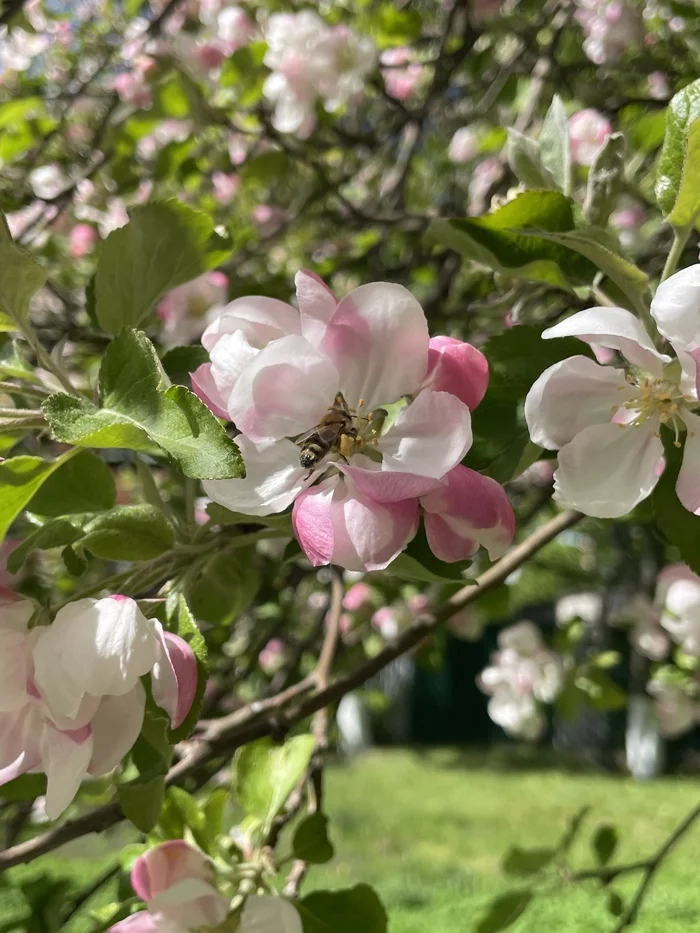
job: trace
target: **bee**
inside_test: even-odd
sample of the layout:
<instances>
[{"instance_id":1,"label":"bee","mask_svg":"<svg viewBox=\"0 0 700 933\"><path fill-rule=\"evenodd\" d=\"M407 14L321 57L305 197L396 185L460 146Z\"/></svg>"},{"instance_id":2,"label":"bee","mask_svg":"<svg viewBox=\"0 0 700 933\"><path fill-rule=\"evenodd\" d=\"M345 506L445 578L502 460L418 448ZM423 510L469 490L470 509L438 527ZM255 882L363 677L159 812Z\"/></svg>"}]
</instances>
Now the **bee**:
<instances>
[{"instance_id":1,"label":"bee","mask_svg":"<svg viewBox=\"0 0 700 933\"><path fill-rule=\"evenodd\" d=\"M298 438L295 443L301 447L299 459L300 464L303 468L311 470L335 447L343 457L350 453L354 440L357 436L357 431L353 425L353 417L342 395L338 394L334 403L320 422L310 431Z\"/></svg>"}]
</instances>

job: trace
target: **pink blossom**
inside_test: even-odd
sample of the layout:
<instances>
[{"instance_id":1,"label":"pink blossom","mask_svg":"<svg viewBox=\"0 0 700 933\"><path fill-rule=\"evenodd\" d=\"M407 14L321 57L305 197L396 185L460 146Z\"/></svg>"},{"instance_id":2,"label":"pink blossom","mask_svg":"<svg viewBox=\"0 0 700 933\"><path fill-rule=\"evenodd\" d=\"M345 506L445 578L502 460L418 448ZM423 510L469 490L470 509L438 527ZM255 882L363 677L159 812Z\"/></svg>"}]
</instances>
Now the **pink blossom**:
<instances>
[{"instance_id":1,"label":"pink blossom","mask_svg":"<svg viewBox=\"0 0 700 933\"><path fill-rule=\"evenodd\" d=\"M570 117L569 124L572 157L574 161L584 166L592 165L599 150L607 138L612 132L612 127L609 121L595 109L589 108L577 112Z\"/></svg>"},{"instance_id":2,"label":"pink blossom","mask_svg":"<svg viewBox=\"0 0 700 933\"><path fill-rule=\"evenodd\" d=\"M367 583L359 582L354 584L347 590L343 599L343 605L349 612L358 612L371 603L373 590Z\"/></svg>"},{"instance_id":3,"label":"pink blossom","mask_svg":"<svg viewBox=\"0 0 700 933\"><path fill-rule=\"evenodd\" d=\"M143 109L149 107L151 103L151 89L145 80L144 72L136 67L131 71L125 71L116 75L113 80L113 86L121 101L139 109Z\"/></svg>"},{"instance_id":4,"label":"pink blossom","mask_svg":"<svg viewBox=\"0 0 700 933\"><path fill-rule=\"evenodd\" d=\"M466 126L457 130L454 134L450 142L448 150L448 156L451 161L457 163L465 163L473 159L476 155L478 150L477 145L476 135L470 127Z\"/></svg>"},{"instance_id":5,"label":"pink blossom","mask_svg":"<svg viewBox=\"0 0 700 933\"><path fill-rule=\"evenodd\" d=\"M471 9L474 21L478 23L487 23L494 19L500 14L503 0L474 0Z\"/></svg>"},{"instance_id":6,"label":"pink blossom","mask_svg":"<svg viewBox=\"0 0 700 933\"><path fill-rule=\"evenodd\" d=\"M371 621L372 625L376 628L385 639L393 639L399 634L399 623L397 615L393 608L388 605L377 610L373 615Z\"/></svg>"},{"instance_id":7,"label":"pink blossom","mask_svg":"<svg viewBox=\"0 0 700 933\"><path fill-rule=\"evenodd\" d=\"M98 240L98 235L96 230L92 227L86 224L78 224L70 231L70 255L75 259L80 258L92 252Z\"/></svg>"},{"instance_id":8,"label":"pink blossom","mask_svg":"<svg viewBox=\"0 0 700 933\"><path fill-rule=\"evenodd\" d=\"M277 638L274 638L269 640L258 656L258 661L262 670L269 675L274 674L284 663L288 655L288 647L283 641Z\"/></svg>"},{"instance_id":9,"label":"pink blossom","mask_svg":"<svg viewBox=\"0 0 700 933\"><path fill-rule=\"evenodd\" d=\"M384 569L415 535L419 522L418 498L440 489L447 498L425 498L429 536L441 551L473 553L481 540L495 553L507 537L510 519L506 499L500 500L486 477L469 480L450 475L471 444L470 414L463 397L476 404L485 386L483 356L469 346L445 337L432 348L437 355L431 362L427 323L421 306L403 286L382 283L360 286L340 302L316 275L303 271L296 275L298 310L275 299L256 297L236 299L201 337L212 361L193 373L193 387L217 413L228 415L242 433L237 438L248 472L245 480L204 482L207 495L238 512L262 515L282 511L294 502L293 523L298 540L314 567L332 562L351 570ZM441 513L466 483L469 495L485 496L485 503L460 503L457 524L450 529ZM340 425L318 457L305 441L334 423ZM397 406L385 426L385 406ZM476 374L459 373L459 366L475 368Z\"/></svg>"},{"instance_id":10,"label":"pink blossom","mask_svg":"<svg viewBox=\"0 0 700 933\"><path fill-rule=\"evenodd\" d=\"M228 294L228 279L222 272L213 271L202 275L191 281L178 286L163 297L157 307L157 313L163 322L161 341L168 346L187 344L201 335L208 323L221 313Z\"/></svg>"},{"instance_id":11,"label":"pink blossom","mask_svg":"<svg viewBox=\"0 0 700 933\"><path fill-rule=\"evenodd\" d=\"M667 76L662 71L657 71L650 74L647 80L649 97L658 100L664 100L672 94Z\"/></svg>"},{"instance_id":12,"label":"pink blossom","mask_svg":"<svg viewBox=\"0 0 700 933\"><path fill-rule=\"evenodd\" d=\"M582 27L586 37L583 44L583 49L590 60L599 65L615 62L630 48L642 41L643 35L642 21L640 11L635 5L624 0L576 0L576 18Z\"/></svg>"},{"instance_id":13,"label":"pink blossom","mask_svg":"<svg viewBox=\"0 0 700 933\"><path fill-rule=\"evenodd\" d=\"M485 212L488 206L486 200L491 191L501 180L504 174L504 168L500 159L496 156L489 156L478 163L473 170L468 189L470 215L479 215Z\"/></svg>"},{"instance_id":14,"label":"pink blossom","mask_svg":"<svg viewBox=\"0 0 700 933\"><path fill-rule=\"evenodd\" d=\"M268 235L278 228L284 219L285 213L283 209L279 207L266 204L259 204L254 207L251 213L251 219L263 235Z\"/></svg>"},{"instance_id":15,"label":"pink blossom","mask_svg":"<svg viewBox=\"0 0 700 933\"><path fill-rule=\"evenodd\" d=\"M381 56L381 64L387 66L383 70L384 83L388 94L398 100L405 101L412 97L420 85L424 71L423 65L415 61L413 50L407 47L399 47L384 51Z\"/></svg>"},{"instance_id":16,"label":"pink blossom","mask_svg":"<svg viewBox=\"0 0 700 933\"><path fill-rule=\"evenodd\" d=\"M245 160L247 156L247 147L245 139L238 134L235 133L230 136L228 144L228 151L231 164L235 167L240 166Z\"/></svg>"},{"instance_id":17,"label":"pink blossom","mask_svg":"<svg viewBox=\"0 0 700 933\"><path fill-rule=\"evenodd\" d=\"M214 189L214 196L217 201L222 204L228 204L234 199L240 188L241 181L239 176L235 174L228 174L221 172L215 172L212 176L212 182Z\"/></svg>"},{"instance_id":18,"label":"pink blossom","mask_svg":"<svg viewBox=\"0 0 700 933\"><path fill-rule=\"evenodd\" d=\"M406 604L409 611L413 616L418 617L424 614L429 609L430 602L427 596L423 593L418 593L408 597Z\"/></svg>"}]
</instances>

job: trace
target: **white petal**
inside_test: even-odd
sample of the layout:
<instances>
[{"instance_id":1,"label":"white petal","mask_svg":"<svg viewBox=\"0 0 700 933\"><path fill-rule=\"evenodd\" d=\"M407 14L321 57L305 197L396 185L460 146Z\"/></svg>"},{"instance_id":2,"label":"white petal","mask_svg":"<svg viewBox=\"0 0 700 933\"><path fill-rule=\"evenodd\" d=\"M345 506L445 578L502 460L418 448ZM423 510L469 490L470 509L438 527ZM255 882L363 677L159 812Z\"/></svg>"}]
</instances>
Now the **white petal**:
<instances>
[{"instance_id":1,"label":"white petal","mask_svg":"<svg viewBox=\"0 0 700 933\"><path fill-rule=\"evenodd\" d=\"M454 396L446 392L434 392L427 390L418 394L414 401L400 410L392 426L380 439L378 449L383 453L383 469L440 479L462 460L472 443L470 412L466 405Z\"/></svg>"},{"instance_id":2,"label":"white petal","mask_svg":"<svg viewBox=\"0 0 700 933\"><path fill-rule=\"evenodd\" d=\"M365 410L398 401L404 394L414 394L427 372L429 338L426 318L421 305L404 286L388 283L374 283L358 287L341 300L326 331L322 347L335 362L341 377L341 389L350 407L355 407L360 399L364 399Z\"/></svg>"},{"instance_id":3,"label":"white petal","mask_svg":"<svg viewBox=\"0 0 700 933\"><path fill-rule=\"evenodd\" d=\"M336 310L338 300L328 286L315 273L302 269L295 276L296 293L300 311L302 332L304 337L315 346L319 346L324 335L328 324Z\"/></svg>"},{"instance_id":4,"label":"white petal","mask_svg":"<svg viewBox=\"0 0 700 933\"><path fill-rule=\"evenodd\" d=\"M630 312L621 308L595 307L577 313L543 332L542 337L546 339L568 336L574 336L590 344L596 344L620 351L627 360L655 375L661 375L663 364L669 362L671 358L658 352L646 331L638 319Z\"/></svg>"},{"instance_id":5,"label":"white petal","mask_svg":"<svg viewBox=\"0 0 700 933\"><path fill-rule=\"evenodd\" d=\"M601 366L586 357L577 356L566 359L551 366L540 375L528 393L525 403L525 416L532 442L547 449L558 449L571 441L582 430L590 425L609 423L613 416L613 407L625 402L631 391L622 371L614 368Z\"/></svg>"},{"instance_id":6,"label":"white petal","mask_svg":"<svg viewBox=\"0 0 700 933\"><path fill-rule=\"evenodd\" d=\"M299 312L290 305L277 299L260 296L250 296L237 299L225 306L220 316L209 325L202 336L202 345L210 352L223 334L233 334L240 330L250 345L260 350L271 341L288 334L300 334Z\"/></svg>"},{"instance_id":7,"label":"white petal","mask_svg":"<svg viewBox=\"0 0 700 933\"><path fill-rule=\"evenodd\" d=\"M222 398L227 402L238 378L248 363L260 352L251 346L241 330L233 334L223 334L210 352L211 364L211 376Z\"/></svg>"},{"instance_id":8,"label":"white petal","mask_svg":"<svg viewBox=\"0 0 700 933\"><path fill-rule=\"evenodd\" d=\"M242 435L236 438L246 467L246 478L240 479L205 481L203 485L206 494L214 501L233 511L245 514L263 516L284 511L302 490L315 481L319 472L311 474L299 464L300 447L286 439L265 445L256 445Z\"/></svg>"},{"instance_id":9,"label":"white petal","mask_svg":"<svg viewBox=\"0 0 700 933\"><path fill-rule=\"evenodd\" d=\"M144 689L140 681L132 691L123 696L103 698L91 722L93 745L92 756L89 765L89 774L94 775L102 775L114 769L133 746L140 733L143 723L146 697Z\"/></svg>"},{"instance_id":10,"label":"white petal","mask_svg":"<svg viewBox=\"0 0 700 933\"><path fill-rule=\"evenodd\" d=\"M26 703L26 684L31 671L31 640L27 625L34 611L34 605L28 600L0 602L0 712L18 709Z\"/></svg>"},{"instance_id":11,"label":"white petal","mask_svg":"<svg viewBox=\"0 0 700 933\"><path fill-rule=\"evenodd\" d=\"M46 813L50 820L56 820L71 803L87 773L92 752L93 738L89 737L82 741L78 741L66 734L57 730L48 724L45 729L42 744L42 752L43 766L47 776Z\"/></svg>"},{"instance_id":12,"label":"white petal","mask_svg":"<svg viewBox=\"0 0 700 933\"><path fill-rule=\"evenodd\" d=\"M650 421L640 427L615 425L593 425L583 430L568 444L559 451L558 468L554 475L556 501L595 517L610 518L622 516L650 494L658 480L657 468L663 453L663 446L660 439L653 434L655 424Z\"/></svg>"},{"instance_id":13,"label":"white petal","mask_svg":"<svg viewBox=\"0 0 700 933\"><path fill-rule=\"evenodd\" d=\"M24 708L0 715L0 786L22 774L37 768L41 762L40 742L44 723L44 719L37 705L28 702Z\"/></svg>"},{"instance_id":14,"label":"white petal","mask_svg":"<svg viewBox=\"0 0 700 933\"><path fill-rule=\"evenodd\" d=\"M239 933L302 933L302 924L298 911L285 899L268 895L248 896L241 915Z\"/></svg>"},{"instance_id":15,"label":"white petal","mask_svg":"<svg viewBox=\"0 0 700 933\"><path fill-rule=\"evenodd\" d=\"M696 515L700 515L700 416L683 411L682 418L687 427L687 431L682 463L677 479L675 489L680 501L686 509Z\"/></svg>"},{"instance_id":16,"label":"white petal","mask_svg":"<svg viewBox=\"0 0 700 933\"><path fill-rule=\"evenodd\" d=\"M651 305L651 313L657 323L660 333L671 342L687 349L693 349L700 345L700 263L679 271L659 285Z\"/></svg>"},{"instance_id":17,"label":"white petal","mask_svg":"<svg viewBox=\"0 0 700 933\"><path fill-rule=\"evenodd\" d=\"M52 625L42 632L34 648L35 680L49 707L61 715L72 717L76 715L85 694L121 696L133 690L140 677L147 673L160 656L161 648L154 622L143 616L134 600L123 596L112 596L101 600L85 599L69 604L59 611Z\"/></svg>"}]
</instances>

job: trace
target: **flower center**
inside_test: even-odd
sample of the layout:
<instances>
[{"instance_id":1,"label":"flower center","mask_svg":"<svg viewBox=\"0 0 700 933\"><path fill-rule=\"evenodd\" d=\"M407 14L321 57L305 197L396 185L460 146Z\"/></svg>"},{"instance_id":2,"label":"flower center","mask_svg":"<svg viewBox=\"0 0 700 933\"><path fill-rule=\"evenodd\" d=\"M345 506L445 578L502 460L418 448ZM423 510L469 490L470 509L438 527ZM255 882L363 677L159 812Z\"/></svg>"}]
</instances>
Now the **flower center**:
<instances>
[{"instance_id":1,"label":"flower center","mask_svg":"<svg viewBox=\"0 0 700 933\"><path fill-rule=\"evenodd\" d=\"M651 418L657 418L661 424L667 424L674 428L676 436L675 445L680 447L679 432L684 426L680 413L690 399L681 392L680 388L676 383L663 378L644 377L639 379L629 374L625 377L634 391L624 404L612 406L616 415L624 408L635 416L631 418L625 418L619 421L621 426L630 425L639 427Z\"/></svg>"}]
</instances>

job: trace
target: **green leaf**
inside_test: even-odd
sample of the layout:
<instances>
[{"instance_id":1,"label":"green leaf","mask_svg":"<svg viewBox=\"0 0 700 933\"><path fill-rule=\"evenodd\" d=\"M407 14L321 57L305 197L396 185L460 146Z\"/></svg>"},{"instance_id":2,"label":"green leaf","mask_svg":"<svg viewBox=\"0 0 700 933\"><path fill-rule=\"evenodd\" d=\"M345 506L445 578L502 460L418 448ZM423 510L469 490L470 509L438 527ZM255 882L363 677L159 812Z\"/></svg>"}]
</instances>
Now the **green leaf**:
<instances>
[{"instance_id":1,"label":"green leaf","mask_svg":"<svg viewBox=\"0 0 700 933\"><path fill-rule=\"evenodd\" d=\"M154 348L142 332L126 329L112 342L105 353L99 373L100 409L86 400L62 394L53 395L43 403L42 409L57 439L79 446L104 448L120 447L153 452L153 443L158 444L185 475L203 479L227 478L243 475L244 468L237 447L208 408L184 386L172 386L163 391L163 373Z\"/></svg>"},{"instance_id":2,"label":"green leaf","mask_svg":"<svg viewBox=\"0 0 700 933\"><path fill-rule=\"evenodd\" d=\"M695 224L700 212L700 118L691 123L688 133L681 179L678 194L673 209L666 219L674 228L681 229L691 227Z\"/></svg>"},{"instance_id":3,"label":"green leaf","mask_svg":"<svg viewBox=\"0 0 700 933\"><path fill-rule=\"evenodd\" d=\"M681 559L686 562L695 573L700 573L700 518L686 509L679 500L675 490L676 483L683 458L683 450L675 446L675 435L668 427L662 426L661 435L664 446L665 468L652 495L654 514L657 525L668 541L678 549Z\"/></svg>"},{"instance_id":4,"label":"green leaf","mask_svg":"<svg viewBox=\"0 0 700 933\"><path fill-rule=\"evenodd\" d=\"M54 461L48 461L32 456L19 456L0 462L0 542L3 540L12 522L29 503L45 481L72 456L74 452L70 451Z\"/></svg>"},{"instance_id":5,"label":"green leaf","mask_svg":"<svg viewBox=\"0 0 700 933\"><path fill-rule=\"evenodd\" d=\"M175 200L168 200L135 207L129 211L129 224L110 233L99 250L95 280L96 314L100 324L108 333L117 334L124 326L136 326L146 317L163 294L178 285L197 277L209 268L208 245L213 232L213 223L207 216Z\"/></svg>"},{"instance_id":6,"label":"green leaf","mask_svg":"<svg viewBox=\"0 0 700 933\"><path fill-rule=\"evenodd\" d=\"M124 814L140 831L146 833L151 831L158 821L164 797L164 775L157 775L144 780L140 779L130 782L118 785L117 790L119 803Z\"/></svg>"},{"instance_id":7,"label":"green leaf","mask_svg":"<svg viewBox=\"0 0 700 933\"><path fill-rule=\"evenodd\" d=\"M571 194L571 163L569 127L566 112L559 96L555 94L550 107L545 117L538 141L542 166L546 169L554 180L558 188L567 196Z\"/></svg>"},{"instance_id":8,"label":"green leaf","mask_svg":"<svg viewBox=\"0 0 700 933\"><path fill-rule=\"evenodd\" d=\"M21 568L32 551L39 549L44 550L71 544L77 540L82 534L79 524L61 518L47 522L25 537L22 541L10 554L7 559L7 568L12 573L17 573Z\"/></svg>"},{"instance_id":9,"label":"green leaf","mask_svg":"<svg viewBox=\"0 0 700 933\"><path fill-rule=\"evenodd\" d=\"M169 739L174 744L187 738L191 734L198 721L209 674L208 655L206 642L184 597L180 595L178 600L177 617L177 634L186 641L193 652L197 661L198 675L197 689L189 713L181 725L175 729L169 730Z\"/></svg>"},{"instance_id":10,"label":"green leaf","mask_svg":"<svg viewBox=\"0 0 700 933\"><path fill-rule=\"evenodd\" d=\"M598 864L602 866L607 865L611 859L617 847L619 836L617 828L613 825L606 824L599 826L596 830L591 843Z\"/></svg>"},{"instance_id":11,"label":"green leaf","mask_svg":"<svg viewBox=\"0 0 700 933\"><path fill-rule=\"evenodd\" d=\"M388 923L386 912L376 892L369 885L359 884L352 888L332 891L314 891L295 904L301 916L304 933L382 933L387 933Z\"/></svg>"},{"instance_id":12,"label":"green leaf","mask_svg":"<svg viewBox=\"0 0 700 933\"><path fill-rule=\"evenodd\" d=\"M334 853L334 848L328 837L328 818L323 814L317 812L306 817L297 825L293 838L292 845L294 856L310 864L324 864L332 860Z\"/></svg>"},{"instance_id":13,"label":"green leaf","mask_svg":"<svg viewBox=\"0 0 700 933\"><path fill-rule=\"evenodd\" d=\"M196 370L200 365L209 361L209 353L201 346L185 346L172 348L164 355L161 362L164 371L173 384L190 385L190 374Z\"/></svg>"},{"instance_id":14,"label":"green leaf","mask_svg":"<svg viewBox=\"0 0 700 933\"><path fill-rule=\"evenodd\" d=\"M17 330L21 330L28 320L31 296L46 282L46 275L40 264L26 251L14 243L4 215L0 215L0 308L5 320L13 321Z\"/></svg>"},{"instance_id":15,"label":"green leaf","mask_svg":"<svg viewBox=\"0 0 700 933\"><path fill-rule=\"evenodd\" d=\"M291 792L303 778L309 765L314 749L314 738L309 735L299 735L289 739L282 745L277 745L269 738L261 739L246 746L236 755L236 785L239 802L248 815L256 817L262 821L267 832L275 816L280 812Z\"/></svg>"},{"instance_id":16,"label":"green leaf","mask_svg":"<svg viewBox=\"0 0 700 933\"><path fill-rule=\"evenodd\" d=\"M102 458L90 451L84 450L77 453L46 481L32 499L30 506L31 511L39 515L51 517L71 514L106 510L112 508L116 501L116 487L112 471Z\"/></svg>"},{"instance_id":17,"label":"green leaf","mask_svg":"<svg viewBox=\"0 0 700 933\"><path fill-rule=\"evenodd\" d=\"M610 891L608 894L607 909L613 916L617 917L621 916L624 910L624 903L620 895L614 891Z\"/></svg>"},{"instance_id":18,"label":"green leaf","mask_svg":"<svg viewBox=\"0 0 700 933\"><path fill-rule=\"evenodd\" d=\"M587 223L593 226L606 227L610 215L617 205L619 197L624 189L625 151L626 153L625 139L622 133L614 133L607 138L597 154L589 172L584 208L584 217Z\"/></svg>"},{"instance_id":19,"label":"green leaf","mask_svg":"<svg viewBox=\"0 0 700 933\"><path fill-rule=\"evenodd\" d=\"M597 272L595 265L575 250L560 245L536 233L525 235L527 228L556 233L571 231L574 227L573 202L558 191L526 191L494 212L483 217L454 220L434 220L428 229L429 238L505 275L551 284L567 291L571 290L570 282L590 283Z\"/></svg>"},{"instance_id":20,"label":"green leaf","mask_svg":"<svg viewBox=\"0 0 700 933\"><path fill-rule=\"evenodd\" d=\"M671 99L666 114L666 130L658 167L655 192L658 203L664 215L670 215L676 204L681 186L691 126L700 116L700 78L684 88Z\"/></svg>"},{"instance_id":21,"label":"green leaf","mask_svg":"<svg viewBox=\"0 0 700 933\"><path fill-rule=\"evenodd\" d=\"M528 890L507 892L495 899L489 906L488 910L474 928L475 933L496 933L512 925L526 910L533 898L533 893Z\"/></svg>"},{"instance_id":22,"label":"green leaf","mask_svg":"<svg viewBox=\"0 0 700 933\"><path fill-rule=\"evenodd\" d=\"M605 230L583 228L574 232L550 233L542 230L530 232L521 231L523 236L530 236L537 239L545 239L569 248L577 252L590 261L616 284L629 300L635 309L642 307L646 309L648 301L648 278L644 272L603 244L606 234Z\"/></svg>"},{"instance_id":23,"label":"green leaf","mask_svg":"<svg viewBox=\"0 0 700 933\"><path fill-rule=\"evenodd\" d=\"M389 568L393 574L405 580L432 583L447 583L464 582L464 571L471 566L472 561L464 561L457 563L446 563L438 559L432 552L428 543L424 527L422 525L418 532L406 549L390 564Z\"/></svg>"},{"instance_id":24,"label":"green leaf","mask_svg":"<svg viewBox=\"0 0 700 933\"><path fill-rule=\"evenodd\" d=\"M550 171L544 166L538 142L513 128L509 128L506 150L509 165L518 180L528 188L539 189L557 189L558 185Z\"/></svg>"},{"instance_id":25,"label":"green leaf","mask_svg":"<svg viewBox=\"0 0 700 933\"><path fill-rule=\"evenodd\" d=\"M499 482L505 482L514 476L529 442L529 435L523 412L524 400L532 385L546 368L568 357L581 355L593 358L591 349L577 338L556 338L548 341L541 338L541 329L530 325L518 325L490 339L482 349L489 363L490 376L488 389L482 402L472 414L473 444L464 462L468 467L491 476Z\"/></svg>"},{"instance_id":26,"label":"green leaf","mask_svg":"<svg viewBox=\"0 0 700 933\"><path fill-rule=\"evenodd\" d=\"M509 874L520 876L527 876L536 874L552 862L557 853L556 849L548 848L525 849L515 846L508 851L503 862L503 871Z\"/></svg>"},{"instance_id":27,"label":"green leaf","mask_svg":"<svg viewBox=\"0 0 700 933\"><path fill-rule=\"evenodd\" d=\"M84 536L80 543L81 547L95 556L106 560L125 561L150 560L171 549L175 541L174 530L161 511L150 504L118 507L96 517L84 527Z\"/></svg>"},{"instance_id":28,"label":"green leaf","mask_svg":"<svg viewBox=\"0 0 700 933\"><path fill-rule=\"evenodd\" d=\"M33 800L46 793L47 781L45 774L26 774L18 777L0 787L0 799L11 801Z\"/></svg>"},{"instance_id":29,"label":"green leaf","mask_svg":"<svg viewBox=\"0 0 700 933\"><path fill-rule=\"evenodd\" d=\"M210 624L223 626L228 625L248 607L259 591L262 581L260 570L253 564L254 556L252 547L237 549L233 558L230 553L215 554L198 573L188 593L189 603L192 611L197 618Z\"/></svg>"}]
</instances>

